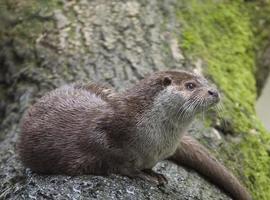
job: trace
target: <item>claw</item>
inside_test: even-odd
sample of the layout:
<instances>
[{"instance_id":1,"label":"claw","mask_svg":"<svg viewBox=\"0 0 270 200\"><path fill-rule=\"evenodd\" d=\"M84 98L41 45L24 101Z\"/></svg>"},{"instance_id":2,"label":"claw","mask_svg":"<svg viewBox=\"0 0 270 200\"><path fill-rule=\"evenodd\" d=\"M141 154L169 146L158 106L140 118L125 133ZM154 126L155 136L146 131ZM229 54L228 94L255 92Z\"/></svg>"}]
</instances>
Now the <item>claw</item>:
<instances>
[{"instance_id":1,"label":"claw","mask_svg":"<svg viewBox=\"0 0 270 200\"><path fill-rule=\"evenodd\" d=\"M145 176L142 178L145 179L158 185L164 185L168 183L168 181L165 175L161 174L156 172L151 169L146 169L148 170L143 170L143 174L141 175Z\"/></svg>"}]
</instances>

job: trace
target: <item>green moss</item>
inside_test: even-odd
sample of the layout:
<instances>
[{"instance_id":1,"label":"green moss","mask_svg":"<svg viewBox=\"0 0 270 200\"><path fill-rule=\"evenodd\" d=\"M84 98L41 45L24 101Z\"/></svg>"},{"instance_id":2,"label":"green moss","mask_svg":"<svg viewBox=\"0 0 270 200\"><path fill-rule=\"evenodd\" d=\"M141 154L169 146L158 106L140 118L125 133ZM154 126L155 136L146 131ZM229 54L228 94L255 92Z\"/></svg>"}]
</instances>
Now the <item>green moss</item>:
<instances>
[{"instance_id":1,"label":"green moss","mask_svg":"<svg viewBox=\"0 0 270 200\"><path fill-rule=\"evenodd\" d=\"M0 17L2 24L1 23L0 39L3 40L3 37L15 38L19 37L21 39L25 40L25 42L31 44L35 43L38 36L42 33L46 26L47 31L49 27L53 27L52 18L52 9L59 7L58 1L30 0L2 0L0 7Z\"/></svg>"},{"instance_id":2,"label":"green moss","mask_svg":"<svg viewBox=\"0 0 270 200\"><path fill-rule=\"evenodd\" d=\"M269 42L270 22L270 14L269 16L270 10L270 2L268 1L251 1L247 4L252 22L252 29L255 35L256 35L255 40L255 50L260 52L260 51L264 50L268 45L269 47Z\"/></svg>"},{"instance_id":3,"label":"green moss","mask_svg":"<svg viewBox=\"0 0 270 200\"><path fill-rule=\"evenodd\" d=\"M222 91L224 95L224 102L225 110L222 116L222 120L229 122L230 129L235 135L240 134L244 137L240 144L233 144L228 151L232 154L241 150L243 157L244 173L247 178L246 183L253 194L255 199L266 200L270 199L270 158L267 152L270 145L270 137L261 124L256 115L254 107L256 99L256 84L254 75L255 69L255 62L254 45L256 38L253 33L251 27L251 18L246 4L240 0L236 1L220 1L202 0L198 1L192 0L184 0L179 3L178 12L178 17L182 24L181 47L189 58L195 60L199 58L205 60L208 66L206 71L212 78Z\"/></svg>"},{"instance_id":4,"label":"green moss","mask_svg":"<svg viewBox=\"0 0 270 200\"><path fill-rule=\"evenodd\" d=\"M13 69L10 71L18 71L15 75L19 75L23 71L30 71L40 64L41 58L35 57L37 56L36 51L37 51L36 46L37 40L41 38L42 36L46 36L46 32L54 29L53 10L58 8L61 6L60 1L28 0L2 0L0 4L0 48L5 49L0 54L8 61L5 67ZM43 68L43 73L39 73L42 75L45 75L46 68Z\"/></svg>"},{"instance_id":5,"label":"green moss","mask_svg":"<svg viewBox=\"0 0 270 200\"><path fill-rule=\"evenodd\" d=\"M270 31L270 1L250 1L247 5L249 9L249 11L251 18L252 23L252 27L254 34L256 37L254 38L255 42L254 45L256 53L257 70L256 74L257 84L257 94L261 94L262 88L268 76L270 69L270 65L266 62L264 61L268 59L267 58L265 53L269 47L270 41L269 35Z\"/></svg>"}]
</instances>

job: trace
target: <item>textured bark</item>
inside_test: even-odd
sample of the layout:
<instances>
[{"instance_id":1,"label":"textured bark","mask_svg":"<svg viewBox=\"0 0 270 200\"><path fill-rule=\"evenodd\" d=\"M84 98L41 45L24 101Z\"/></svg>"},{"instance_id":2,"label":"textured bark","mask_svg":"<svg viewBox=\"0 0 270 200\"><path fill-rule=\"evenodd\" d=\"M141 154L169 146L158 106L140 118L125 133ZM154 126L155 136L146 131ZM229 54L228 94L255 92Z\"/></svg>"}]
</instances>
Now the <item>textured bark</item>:
<instances>
[{"instance_id":1,"label":"textured bark","mask_svg":"<svg viewBox=\"0 0 270 200\"><path fill-rule=\"evenodd\" d=\"M178 46L177 37L181 28L176 18L174 0L166 1L115 1L100 0L92 1L83 0L77 1L55 1L55 3L38 3L34 1L11 1L4 0L0 16L1 25L0 42L0 117L1 121L0 134L1 139L0 148L0 199L112 199L218 199L229 199L222 192L195 173L167 162L160 163L156 169L169 177L169 184L164 187L157 187L146 182L118 176L103 177L91 176L72 177L62 176L40 176L21 166L16 154L15 144L19 131L19 120L28 106L47 91L64 84L76 81L88 81L105 82L120 90L156 70L178 68L188 69L187 64ZM211 140L213 149L222 142L215 129L205 129L196 123L191 131L195 135L202 135Z\"/></svg>"}]
</instances>

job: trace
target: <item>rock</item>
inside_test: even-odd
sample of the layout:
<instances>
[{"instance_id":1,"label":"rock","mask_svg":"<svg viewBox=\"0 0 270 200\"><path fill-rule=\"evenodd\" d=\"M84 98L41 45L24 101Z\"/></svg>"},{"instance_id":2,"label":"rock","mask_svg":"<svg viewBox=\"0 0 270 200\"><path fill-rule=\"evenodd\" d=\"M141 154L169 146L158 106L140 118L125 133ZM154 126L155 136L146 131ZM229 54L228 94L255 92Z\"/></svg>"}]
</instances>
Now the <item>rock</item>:
<instances>
[{"instance_id":1,"label":"rock","mask_svg":"<svg viewBox=\"0 0 270 200\"><path fill-rule=\"evenodd\" d=\"M26 1L16 13L13 9L5 11L18 18L23 17L30 20L26 15L46 9L46 13L54 13L54 18L45 20L34 16L29 23L26 19L15 27L8 26L5 36L0 35L0 48L4 50L0 52L1 73L0 79L4 86L0 88L2 93L0 109L4 113L0 116L2 120L0 130L1 139L0 146L0 199L90 199L165 199L212 200L217 199L224 200L229 198L218 189L194 172L166 161L159 163L155 170L164 174L169 178L169 184L161 188L144 181L115 175L105 177L88 175L75 177L63 176L43 176L33 173L29 169L25 169L17 157L15 145L19 132L19 122L26 108L47 91L64 84L76 81L88 81L105 82L121 90L155 70L160 70L176 68L181 69L187 69L191 66L183 66L180 60L184 59L179 48L176 39L168 40L162 36L167 32L179 34L179 25L175 11L175 1L165 1L161 3L155 0L150 0L148 6L141 1L84 1L67 1L63 0L55 4ZM203 136L200 132L201 128L196 121L193 132ZM28 52L22 58L16 55L16 48L23 52ZM19 39L21 46L16 45ZM169 12L164 12L165 7Z\"/></svg>"}]
</instances>

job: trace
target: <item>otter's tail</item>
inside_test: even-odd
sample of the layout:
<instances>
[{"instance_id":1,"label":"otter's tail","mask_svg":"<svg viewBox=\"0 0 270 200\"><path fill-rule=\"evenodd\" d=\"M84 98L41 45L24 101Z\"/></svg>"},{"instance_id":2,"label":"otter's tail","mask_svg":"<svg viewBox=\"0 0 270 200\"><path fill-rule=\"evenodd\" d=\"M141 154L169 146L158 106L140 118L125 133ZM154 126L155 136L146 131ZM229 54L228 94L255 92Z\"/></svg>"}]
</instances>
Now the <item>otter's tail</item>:
<instances>
[{"instance_id":1,"label":"otter's tail","mask_svg":"<svg viewBox=\"0 0 270 200\"><path fill-rule=\"evenodd\" d=\"M186 166L195 170L207 178L212 182L222 189L227 193L235 200L252 200L251 196L248 192L241 184L233 174L231 173L220 163L212 156L210 155L209 151L193 138L188 136L183 136L180 145L173 156L169 159L177 164L181 165Z\"/></svg>"}]
</instances>

